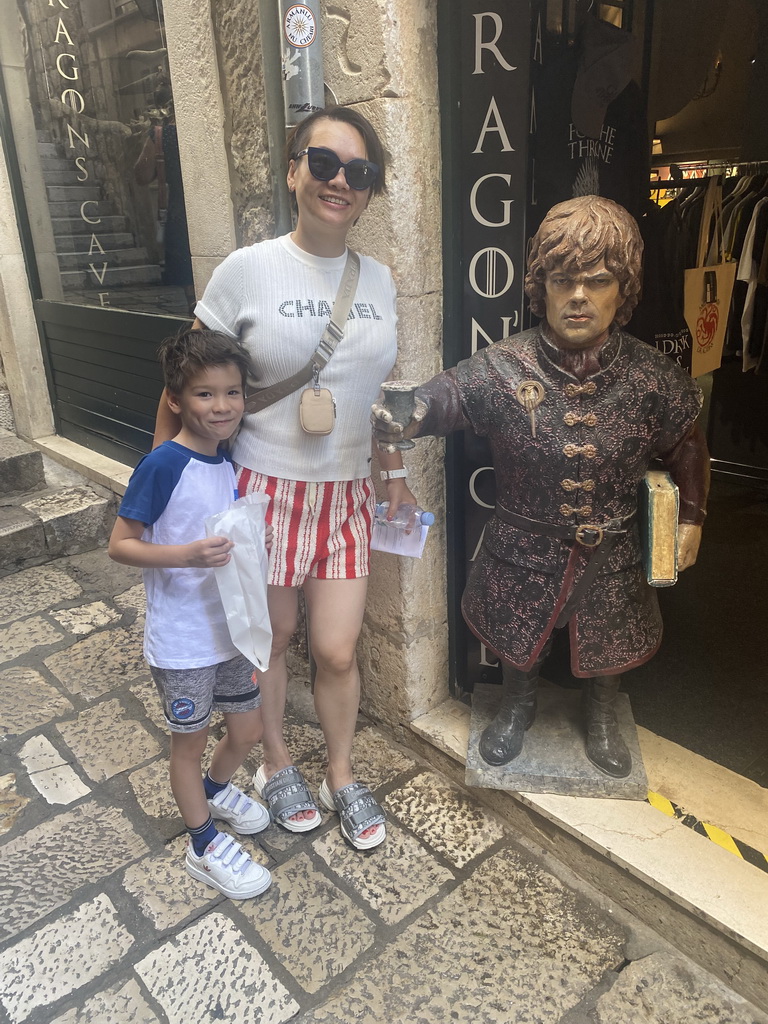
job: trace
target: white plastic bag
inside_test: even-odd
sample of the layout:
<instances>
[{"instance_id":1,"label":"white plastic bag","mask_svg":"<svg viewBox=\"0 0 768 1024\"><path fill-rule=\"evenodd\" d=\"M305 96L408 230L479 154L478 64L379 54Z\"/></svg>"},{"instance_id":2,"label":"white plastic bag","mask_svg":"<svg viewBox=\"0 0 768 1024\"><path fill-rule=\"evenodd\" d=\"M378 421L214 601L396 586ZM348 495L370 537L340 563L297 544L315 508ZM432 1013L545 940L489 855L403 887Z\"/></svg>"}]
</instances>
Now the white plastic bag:
<instances>
[{"instance_id":1,"label":"white plastic bag","mask_svg":"<svg viewBox=\"0 0 768 1024\"><path fill-rule=\"evenodd\" d=\"M270 498L262 493L253 493L237 500L226 510L208 517L205 522L207 536L224 536L234 544L228 564L214 568L215 575L233 645L262 672L268 668L271 648L272 636L267 603L267 583L268 555L265 545L265 514Z\"/></svg>"}]
</instances>

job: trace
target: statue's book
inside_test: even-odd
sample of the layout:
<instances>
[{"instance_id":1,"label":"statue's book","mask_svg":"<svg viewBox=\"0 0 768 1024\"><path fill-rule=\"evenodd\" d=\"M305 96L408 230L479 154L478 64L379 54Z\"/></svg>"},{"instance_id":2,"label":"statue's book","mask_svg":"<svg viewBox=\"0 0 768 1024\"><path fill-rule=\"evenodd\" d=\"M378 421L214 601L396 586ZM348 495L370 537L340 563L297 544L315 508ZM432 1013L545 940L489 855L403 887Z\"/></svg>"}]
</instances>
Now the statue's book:
<instances>
[{"instance_id":1,"label":"statue's book","mask_svg":"<svg viewBox=\"0 0 768 1024\"><path fill-rule=\"evenodd\" d=\"M679 507L679 491L667 472L660 470L649 470L641 483L639 506L641 538L647 581L652 586L670 586L676 583L678 572L678 551L677 534Z\"/></svg>"}]
</instances>

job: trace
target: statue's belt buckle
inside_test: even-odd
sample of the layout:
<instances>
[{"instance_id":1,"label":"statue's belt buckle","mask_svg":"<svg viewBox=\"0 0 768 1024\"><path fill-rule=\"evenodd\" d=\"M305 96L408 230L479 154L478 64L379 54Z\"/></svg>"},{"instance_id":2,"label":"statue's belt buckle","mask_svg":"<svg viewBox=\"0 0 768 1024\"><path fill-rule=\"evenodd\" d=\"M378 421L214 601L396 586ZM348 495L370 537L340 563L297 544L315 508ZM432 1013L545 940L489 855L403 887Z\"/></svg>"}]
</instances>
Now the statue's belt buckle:
<instances>
[{"instance_id":1,"label":"statue's belt buckle","mask_svg":"<svg viewBox=\"0 0 768 1024\"><path fill-rule=\"evenodd\" d=\"M594 525L582 524L576 529L575 538L577 542L583 546L591 548L599 546L604 538L604 531L602 527Z\"/></svg>"}]
</instances>

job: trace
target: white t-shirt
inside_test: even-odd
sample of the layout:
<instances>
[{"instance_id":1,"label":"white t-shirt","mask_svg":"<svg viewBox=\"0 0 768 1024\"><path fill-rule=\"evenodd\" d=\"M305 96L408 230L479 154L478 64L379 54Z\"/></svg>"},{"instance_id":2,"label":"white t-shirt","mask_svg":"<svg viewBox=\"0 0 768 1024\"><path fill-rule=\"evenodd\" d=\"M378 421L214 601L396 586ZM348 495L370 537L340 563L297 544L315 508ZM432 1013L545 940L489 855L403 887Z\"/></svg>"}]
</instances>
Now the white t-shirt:
<instances>
[{"instance_id":1,"label":"white t-shirt","mask_svg":"<svg viewBox=\"0 0 768 1024\"><path fill-rule=\"evenodd\" d=\"M318 482L356 479L369 476L371 453L370 407L379 394L380 384L389 377L396 358L396 293L389 268L362 254L360 276L344 334L318 381L332 392L336 405L336 423L331 435L309 436L299 426L299 405L302 388L258 413L246 416L233 450L233 461L254 471L283 478ZM268 386L292 376L309 361L328 322L347 257L322 258L302 251L288 235L234 251L215 271L194 313L207 327L241 339L252 355L260 386Z\"/></svg>"},{"instance_id":2,"label":"white t-shirt","mask_svg":"<svg viewBox=\"0 0 768 1024\"><path fill-rule=\"evenodd\" d=\"M228 508L237 495L234 469L227 455L204 456L172 441L167 441L143 458L134 470L119 509L119 516L146 524L141 540L164 545L186 544L205 537L205 517ZM147 604L144 638L144 656L151 666L170 669L197 668L221 663L239 655L231 640L213 568L163 568L143 570Z\"/></svg>"}]
</instances>

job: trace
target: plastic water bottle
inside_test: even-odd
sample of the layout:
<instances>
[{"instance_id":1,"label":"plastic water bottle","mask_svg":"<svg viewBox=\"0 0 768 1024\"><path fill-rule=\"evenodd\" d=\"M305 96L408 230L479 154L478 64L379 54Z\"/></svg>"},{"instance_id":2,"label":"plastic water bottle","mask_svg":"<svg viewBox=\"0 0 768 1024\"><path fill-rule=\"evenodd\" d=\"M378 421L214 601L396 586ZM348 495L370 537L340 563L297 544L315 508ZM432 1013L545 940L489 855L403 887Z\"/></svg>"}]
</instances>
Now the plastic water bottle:
<instances>
[{"instance_id":1,"label":"plastic water bottle","mask_svg":"<svg viewBox=\"0 0 768 1024\"><path fill-rule=\"evenodd\" d=\"M434 515L412 504L404 503L399 506L396 514L392 521L387 521L386 517L389 507L389 502L383 502L376 505L372 534L371 545L372 550L387 552L393 554L421 558L430 527L435 521Z\"/></svg>"},{"instance_id":2,"label":"plastic water bottle","mask_svg":"<svg viewBox=\"0 0 768 1024\"><path fill-rule=\"evenodd\" d=\"M415 505L408 503L404 503L399 506L393 519L387 521L387 515L389 507L389 502L383 502L376 505L375 513L378 521L387 526L403 529L412 529L416 526L432 526L436 520L434 514L426 511Z\"/></svg>"}]
</instances>

